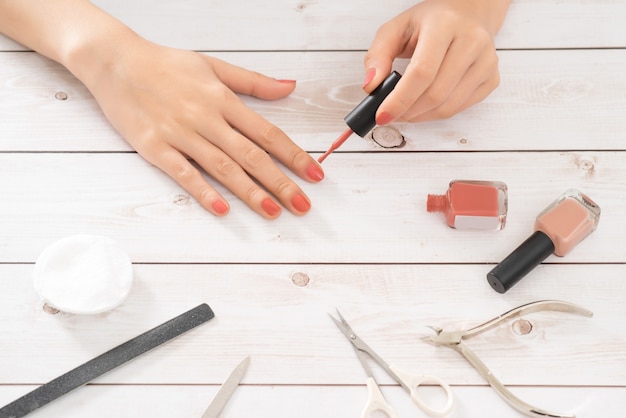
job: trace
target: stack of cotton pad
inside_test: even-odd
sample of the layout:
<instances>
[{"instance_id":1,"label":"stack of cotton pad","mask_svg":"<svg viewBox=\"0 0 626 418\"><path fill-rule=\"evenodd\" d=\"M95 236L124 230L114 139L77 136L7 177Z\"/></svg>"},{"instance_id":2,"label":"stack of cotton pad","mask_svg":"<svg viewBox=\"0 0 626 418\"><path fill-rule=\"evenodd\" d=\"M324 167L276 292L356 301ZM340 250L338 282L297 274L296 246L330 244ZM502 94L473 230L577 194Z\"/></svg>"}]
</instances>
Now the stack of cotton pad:
<instances>
[{"instance_id":1,"label":"stack of cotton pad","mask_svg":"<svg viewBox=\"0 0 626 418\"><path fill-rule=\"evenodd\" d=\"M96 314L112 309L121 304L128 294L133 281L132 264L126 253L110 238L93 235L74 235L57 241L43 251L35 264L34 275L35 288L46 304L63 312L79 314Z\"/></svg>"}]
</instances>

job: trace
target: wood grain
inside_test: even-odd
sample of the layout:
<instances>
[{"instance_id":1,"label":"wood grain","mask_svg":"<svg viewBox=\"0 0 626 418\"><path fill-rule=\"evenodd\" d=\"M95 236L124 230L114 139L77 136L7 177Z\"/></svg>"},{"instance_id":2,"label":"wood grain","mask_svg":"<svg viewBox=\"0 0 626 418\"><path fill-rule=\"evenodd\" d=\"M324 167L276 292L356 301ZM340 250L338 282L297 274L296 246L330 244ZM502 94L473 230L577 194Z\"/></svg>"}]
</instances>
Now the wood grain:
<instances>
[{"instance_id":1,"label":"wood grain","mask_svg":"<svg viewBox=\"0 0 626 418\"><path fill-rule=\"evenodd\" d=\"M112 385L94 386L90 385L66 396L33 414L32 417L53 417L82 418L86 416L113 416L123 418L133 418L147 416L156 418L183 417L200 417L217 391L217 386L166 386L120 386ZM296 414L303 418L336 417L359 417L365 403L367 390L364 386L260 386L244 384L236 390L220 417L227 418L240 418L249 416L251 410L260 415L278 418L291 418ZM574 413L580 417L594 417L619 418L626 391L621 388L538 388L516 387L510 389L529 403L561 413ZM485 418L485 399L489 400L489 416L523 417L514 411L488 387L455 387L454 391L456 404L449 418ZM383 387L384 395L400 415L423 418L428 417L413 404L400 387ZM0 402L13 399L32 387L0 387Z\"/></svg>"},{"instance_id":2,"label":"wood grain","mask_svg":"<svg viewBox=\"0 0 626 418\"><path fill-rule=\"evenodd\" d=\"M623 152L521 153L495 153L427 153L335 154L325 162L327 178L319 184L300 183L313 202L313 210L303 218L286 213L275 221L264 221L227 191L216 185L232 205L231 214L223 219L213 217L169 178L135 154L78 154L52 153L0 154L0 173L8 180L0 183L0 194L9 197L11 204L0 205L0 225L2 232L0 260L6 262L33 262L44 248L63 236L79 233L108 235L120 242L134 262L333 263L411 263L497 263L531 234L535 217L565 190L575 188L584 191L604 209L598 229L565 258L549 257L549 263L589 262L618 263L625 259L621 244L626 223L626 202L621 191L626 189L626 171ZM496 232L473 232L453 230L446 226L442 215L425 212L428 193L444 193L453 178L505 181L509 189L509 211L505 230Z\"/></svg>"},{"instance_id":3,"label":"wood grain","mask_svg":"<svg viewBox=\"0 0 626 418\"><path fill-rule=\"evenodd\" d=\"M251 355L251 368L222 416L226 417L357 417L366 400L365 375L350 347L327 315L338 307L362 338L391 363L414 373L438 375L453 385L457 403L451 418L519 417L455 351L421 342L431 324L452 329L474 326L519 305L542 299L569 300L593 311L593 318L549 312L527 315L524 322L511 321L466 342L513 392L532 405L585 418L621 417L626 409L625 234L626 192L626 78L625 0L514 0L501 33L496 38L503 82L485 101L448 120L419 124L393 124L408 140L403 149L385 151L368 139L353 137L324 163L327 178L318 185L297 180L314 203L311 213L301 218L285 213L279 220L266 222L217 184L233 208L225 219L212 217L165 175L138 156L108 124L90 93L64 68L0 36L0 323L0 404L4 404L105 351L205 301L215 310L216 318L188 334L108 374L39 411L32 417L199 417L226 376L244 356ZM317 157L345 127L343 118L362 98L363 56L378 26L416 2L276 0L272 2L100 0L94 1L150 40L175 47L203 51L238 65L276 77L299 81L293 95L271 103L242 96L246 104L289 134L303 148ZM130 296L118 309L94 317L46 312L32 285L33 266L43 249L58 239L76 233L102 234L117 240L132 258L135 280ZM568 187L587 192L603 209L598 229L565 258L551 256L505 295L496 294L487 284L485 274L530 234L535 216ZM426 194L445 192L450 179L502 180L509 186L509 213L503 232L454 231L446 226L441 215L425 213ZM384 393L401 416L425 416L386 375L374 368ZM395 63L401 73L407 61Z\"/></svg>"},{"instance_id":4,"label":"wood grain","mask_svg":"<svg viewBox=\"0 0 626 418\"><path fill-rule=\"evenodd\" d=\"M187 0L175 2L140 0L96 0L95 3L127 24L144 37L159 43L187 49L204 50L367 50L378 27L386 21L417 3L415 0L398 0L391 2L364 0L350 2L330 0L275 0L269 3L225 0ZM616 47L626 47L626 33L623 29L623 17L626 13L626 3L621 0L571 0L564 3L559 0L514 0L503 29L496 39L497 47L504 49L524 49ZM24 48L0 37L0 50L19 50Z\"/></svg>"},{"instance_id":5,"label":"wood grain","mask_svg":"<svg viewBox=\"0 0 626 418\"><path fill-rule=\"evenodd\" d=\"M404 151L588 150L625 150L622 132L626 131L626 107L625 50L538 51L500 51L501 86L483 102L448 120L417 124L398 123L393 126L408 139ZM2 53L0 57L0 115L3 119L3 134L12 140L0 142L0 150L15 151L129 151L129 147L107 122L90 93L63 68L33 53ZM217 53L218 57L238 65L277 77L299 80L296 91L286 99L268 102L244 97L245 102L254 110L281 128L303 148L312 152L323 152L345 128L344 117L364 96L360 86L362 82L362 52L286 52L282 53ZM368 136L364 140L354 136L340 150L378 152L382 150ZM65 92L68 98L62 102L54 97L57 92Z\"/></svg>"},{"instance_id":6,"label":"wood grain","mask_svg":"<svg viewBox=\"0 0 626 418\"><path fill-rule=\"evenodd\" d=\"M484 265L373 265L247 264L134 265L135 282L129 298L115 311L94 316L46 313L32 287L32 265L0 265L3 291L0 300L4 315L4 338L0 344L0 383L40 384L153 327L203 302L209 303L216 317L197 329L98 379L101 384L218 384L246 354L253 358L245 379L248 384L283 385L363 385L363 373L351 347L327 315L339 309L359 335L392 364L415 373L438 375L454 385L481 385L485 383L478 373L455 351L427 344L419 339L430 334L429 324L453 330L475 326L522 304L542 299L559 299L579 304L595 313L592 318L553 312L537 313L525 316L534 329L528 334L516 333L513 320L467 342L506 385L577 386L626 386L626 365L623 348L626 328L622 319L626 313L622 300L611 295L625 293L625 265L547 265L537 269L503 297L486 285ZM305 273L310 279L308 286L297 286L292 279L294 273ZM391 379L377 371L382 384L392 384ZM602 280L593 279L601 272Z\"/></svg>"}]
</instances>

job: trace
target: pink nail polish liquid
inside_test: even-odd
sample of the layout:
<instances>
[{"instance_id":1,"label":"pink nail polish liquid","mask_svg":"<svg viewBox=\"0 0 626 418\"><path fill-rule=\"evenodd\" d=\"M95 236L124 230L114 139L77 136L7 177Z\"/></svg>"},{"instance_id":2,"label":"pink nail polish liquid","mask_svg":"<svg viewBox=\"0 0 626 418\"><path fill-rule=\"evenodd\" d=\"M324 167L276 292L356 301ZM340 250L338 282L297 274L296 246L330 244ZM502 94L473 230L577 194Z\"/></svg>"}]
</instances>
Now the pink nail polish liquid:
<instances>
[{"instance_id":1,"label":"pink nail polish liquid","mask_svg":"<svg viewBox=\"0 0 626 418\"><path fill-rule=\"evenodd\" d=\"M452 180L446 194L440 195L429 194L427 200L427 212L444 212L447 225L452 228L462 230L501 230L505 226L508 204L507 188L504 182L492 181Z\"/></svg>"},{"instance_id":2,"label":"pink nail polish liquid","mask_svg":"<svg viewBox=\"0 0 626 418\"><path fill-rule=\"evenodd\" d=\"M601 212L600 207L586 195L575 189L568 190L538 215L535 222L533 234L527 239L487 274L487 279L492 288L501 294L507 291L552 254L562 257L569 253L572 249L595 230L598 224Z\"/></svg>"},{"instance_id":3,"label":"pink nail polish liquid","mask_svg":"<svg viewBox=\"0 0 626 418\"><path fill-rule=\"evenodd\" d=\"M585 238L595 230L598 224L600 215L600 207L586 195L574 189L568 190L537 216L534 227L535 231L540 231L547 235L553 242L555 247L554 254L558 256L564 256L568 253Z\"/></svg>"}]
</instances>

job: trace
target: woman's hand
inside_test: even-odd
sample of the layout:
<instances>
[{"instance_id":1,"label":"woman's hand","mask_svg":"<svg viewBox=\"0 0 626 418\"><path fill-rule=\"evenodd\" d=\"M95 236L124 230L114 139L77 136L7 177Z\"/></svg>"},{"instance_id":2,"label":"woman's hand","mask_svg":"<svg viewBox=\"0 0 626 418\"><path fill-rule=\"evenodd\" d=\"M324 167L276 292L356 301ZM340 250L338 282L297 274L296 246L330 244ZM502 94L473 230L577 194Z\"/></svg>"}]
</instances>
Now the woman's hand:
<instances>
[{"instance_id":1,"label":"woman's hand","mask_svg":"<svg viewBox=\"0 0 626 418\"><path fill-rule=\"evenodd\" d=\"M299 216L310 210L310 201L298 185L281 171L269 155L274 156L297 175L312 182L323 180L323 171L317 162L289 139L284 132L245 106L235 92L269 100L285 97L295 89L295 81L276 80L198 53L168 48L134 37L130 43L124 43L126 53L118 54L115 61L82 78L99 103L107 118L121 135L147 160L168 174L196 199L202 206L216 215L225 215L229 209L228 203L203 176L202 170L221 183L256 212L266 218L276 218L281 212L280 204Z\"/></svg>"},{"instance_id":2,"label":"woman's hand","mask_svg":"<svg viewBox=\"0 0 626 418\"><path fill-rule=\"evenodd\" d=\"M396 120L416 122L450 117L487 97L499 84L498 58L495 51L494 37L503 22L510 0L425 0L386 23L379 29L365 58L366 75L364 89L369 93L390 73L394 58L411 58L402 78L394 90L379 107L376 120L379 125L384 125Z\"/></svg>"},{"instance_id":3,"label":"woman's hand","mask_svg":"<svg viewBox=\"0 0 626 418\"><path fill-rule=\"evenodd\" d=\"M297 184L282 172L269 156L272 155L300 177L315 183L323 179L323 171L317 162L288 138L282 131L245 106L236 93L244 94L270 100L284 97L294 90L296 82L276 80L194 52L169 48L152 43L140 37L121 22L86 0L5 0L0 2L0 32L62 64L87 86L114 127L142 156L168 174L214 215L222 216L229 212L228 202L204 179L203 171L221 183L261 216L272 220L280 215L282 205L298 216L310 210L310 201Z\"/></svg>"}]
</instances>

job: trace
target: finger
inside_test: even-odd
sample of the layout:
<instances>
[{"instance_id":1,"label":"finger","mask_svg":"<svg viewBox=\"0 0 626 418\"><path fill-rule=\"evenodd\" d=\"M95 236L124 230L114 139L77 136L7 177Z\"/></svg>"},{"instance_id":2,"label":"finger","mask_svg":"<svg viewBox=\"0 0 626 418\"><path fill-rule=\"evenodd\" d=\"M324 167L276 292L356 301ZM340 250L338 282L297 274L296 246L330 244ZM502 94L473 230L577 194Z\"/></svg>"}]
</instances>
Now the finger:
<instances>
[{"instance_id":1,"label":"finger","mask_svg":"<svg viewBox=\"0 0 626 418\"><path fill-rule=\"evenodd\" d=\"M491 59L484 59L490 55L495 55L495 51L490 54L483 45L472 42L466 42L461 38L457 38L450 46L445 56L435 79L422 95L402 117L406 120L411 120L424 113L438 107L447 101L452 94L459 89L458 85L464 78L468 83L464 86L466 95L470 95L471 82L476 82L474 88L486 80L480 77L482 71L492 72ZM463 87L461 87L461 95L463 95Z\"/></svg>"},{"instance_id":2,"label":"finger","mask_svg":"<svg viewBox=\"0 0 626 418\"><path fill-rule=\"evenodd\" d=\"M485 99L490 94L493 89L485 83L479 86L467 99L467 100L460 105L453 106L452 104L446 103L439 107L431 110L411 120L411 122L422 122L431 121L449 118L467 109L477 103Z\"/></svg>"},{"instance_id":3,"label":"finger","mask_svg":"<svg viewBox=\"0 0 626 418\"><path fill-rule=\"evenodd\" d=\"M204 56L212 65L215 72L219 79L234 92L251 96L266 100L273 100L284 97L292 93L296 85L296 81L292 80L278 80L253 71L242 68L212 57Z\"/></svg>"},{"instance_id":4,"label":"finger","mask_svg":"<svg viewBox=\"0 0 626 418\"><path fill-rule=\"evenodd\" d=\"M224 110L224 116L227 122L237 129L246 137L255 142L258 146L271 154L299 177L311 182L320 182L324 177L323 170L316 160L296 144L280 129L247 107L244 103L237 99Z\"/></svg>"},{"instance_id":5,"label":"finger","mask_svg":"<svg viewBox=\"0 0 626 418\"><path fill-rule=\"evenodd\" d=\"M320 182L324 177L324 173L320 165L307 153L299 147L281 130L250 109L236 96L228 96L229 104L223 108L224 115L228 123L239 130L247 137L256 142L259 146L273 155L300 177L312 182ZM287 94L292 91L295 84L274 80L257 73L250 72L242 68L231 65L222 61L216 60L217 72L223 72L222 76L228 80L232 78L234 83L238 83L247 76L249 80L256 77L257 85L253 81L251 85L277 87L284 89L287 85ZM208 132L199 132L206 137L220 137ZM263 95L248 90L248 93L261 97L270 97L270 95ZM239 92L244 91L243 86L239 85Z\"/></svg>"},{"instance_id":6,"label":"finger","mask_svg":"<svg viewBox=\"0 0 626 418\"><path fill-rule=\"evenodd\" d=\"M302 215L308 212L311 206L310 200L297 184L282 171L271 158L268 153L237 131L230 129L227 133L222 135L218 146L235 161L245 172L259 183L285 207L296 215ZM223 181L231 182L230 178Z\"/></svg>"},{"instance_id":7,"label":"finger","mask_svg":"<svg viewBox=\"0 0 626 418\"><path fill-rule=\"evenodd\" d=\"M436 76L453 39L453 33L449 31L442 31L432 27L432 23L421 28L415 50L402 78L397 85L380 106L377 112L376 120L379 125L384 125L403 116L432 83Z\"/></svg>"},{"instance_id":8,"label":"finger","mask_svg":"<svg viewBox=\"0 0 626 418\"><path fill-rule=\"evenodd\" d=\"M224 216L229 212L230 208L225 199L210 185L206 181L201 173L176 149L164 143L162 144L155 144L149 152L141 154L145 159L163 171L175 181L206 209L217 216Z\"/></svg>"},{"instance_id":9,"label":"finger","mask_svg":"<svg viewBox=\"0 0 626 418\"><path fill-rule=\"evenodd\" d=\"M499 85L500 77L497 70L491 73L489 77L485 77L485 73L477 70L476 73L480 73L480 75L469 74L468 80L463 79L456 90L448 99L445 103L412 119L411 122L417 122L448 118L482 101ZM486 80L481 83L475 80ZM469 70L473 73L473 68Z\"/></svg>"},{"instance_id":10,"label":"finger","mask_svg":"<svg viewBox=\"0 0 626 418\"><path fill-rule=\"evenodd\" d=\"M378 30L364 58L365 78L363 88L368 95L380 84L391 71L393 62L396 58L402 55L410 41L412 34L417 34L417 28L413 28L411 21L407 14L403 14L382 25Z\"/></svg>"},{"instance_id":11,"label":"finger","mask_svg":"<svg viewBox=\"0 0 626 418\"><path fill-rule=\"evenodd\" d=\"M273 219L280 215L281 209L268 192L257 184L239 164L211 142L195 134L194 138L187 137L185 141L180 143L181 152L187 154L211 176L231 191L254 211L266 218ZM234 131L227 124L223 123L217 135L224 137L225 133Z\"/></svg>"},{"instance_id":12,"label":"finger","mask_svg":"<svg viewBox=\"0 0 626 418\"><path fill-rule=\"evenodd\" d=\"M243 135L225 123L219 124L213 124L203 132L204 136L211 138L214 145L224 154L223 158L228 157L228 161L207 161L206 151L199 149L188 151L200 156L196 160L211 174L256 211L262 211L271 217L277 217L278 213L274 214L274 210L268 210L268 205L272 195L285 207L295 214L302 215L308 212L311 206L309 199L296 183L283 173L267 153Z\"/></svg>"}]
</instances>

